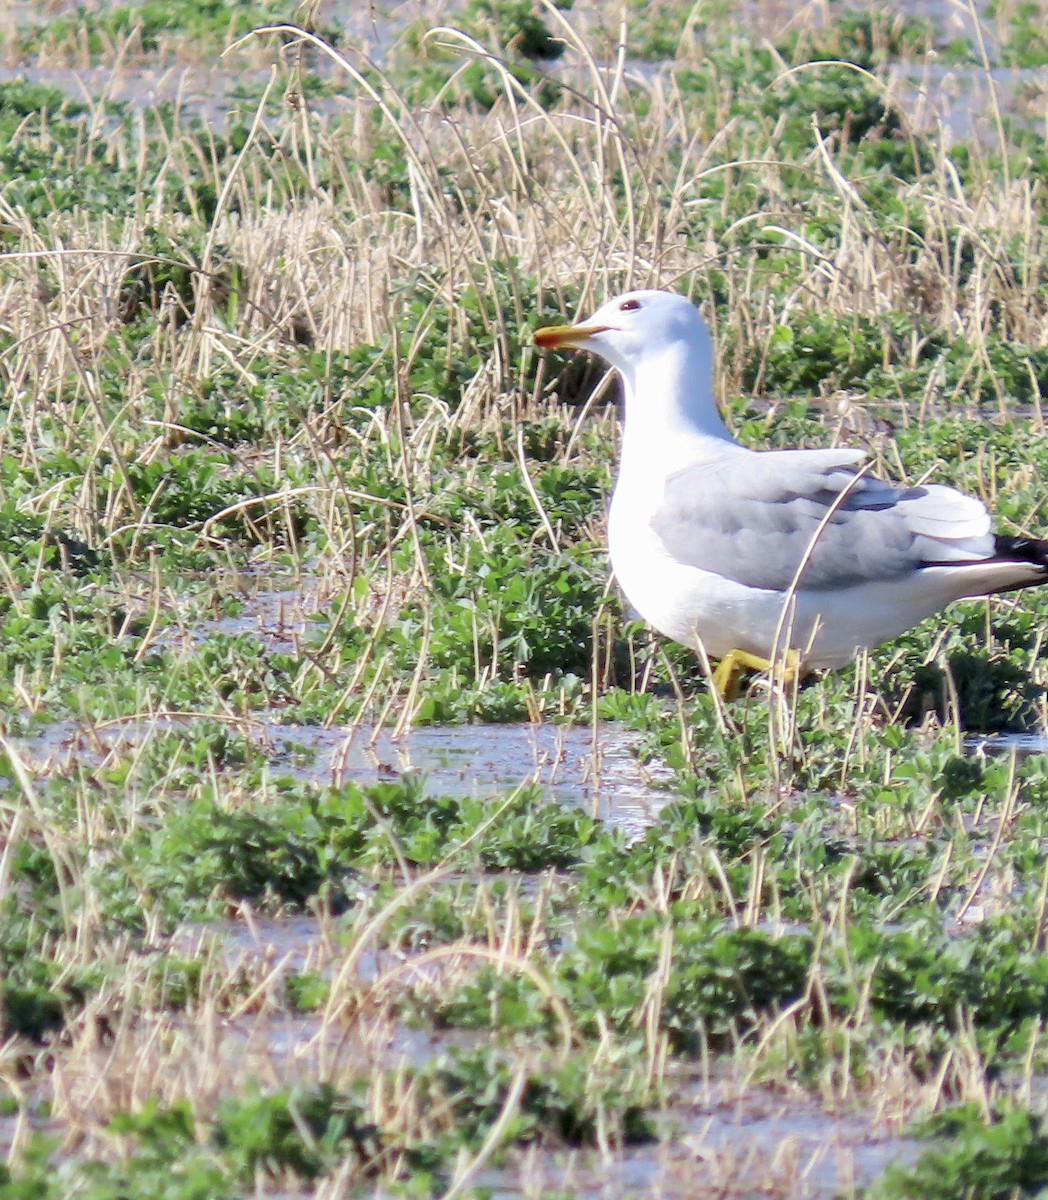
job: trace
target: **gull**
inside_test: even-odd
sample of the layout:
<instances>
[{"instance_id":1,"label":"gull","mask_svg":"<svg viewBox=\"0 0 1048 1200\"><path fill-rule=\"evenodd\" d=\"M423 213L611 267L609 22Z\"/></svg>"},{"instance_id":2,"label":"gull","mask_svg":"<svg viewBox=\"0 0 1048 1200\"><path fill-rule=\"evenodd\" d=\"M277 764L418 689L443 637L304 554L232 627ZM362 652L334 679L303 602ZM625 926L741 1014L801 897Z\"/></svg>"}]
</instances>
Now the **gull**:
<instances>
[{"instance_id":1,"label":"gull","mask_svg":"<svg viewBox=\"0 0 1048 1200\"><path fill-rule=\"evenodd\" d=\"M866 451L846 448L755 451L736 444L720 417L712 393L713 344L699 312L685 297L666 291L638 289L610 300L583 323L538 329L534 339L539 348L577 348L595 353L619 371L625 396L625 422L619 468L608 519L609 552L614 573L630 604L658 631L708 659L720 659L713 681L724 697L733 696L742 670L768 671L778 663L782 678L845 664L862 649L889 640L954 601L1048 582L1048 540L992 533L990 513L980 500L943 485L904 486L875 478L862 464Z\"/></svg>"}]
</instances>

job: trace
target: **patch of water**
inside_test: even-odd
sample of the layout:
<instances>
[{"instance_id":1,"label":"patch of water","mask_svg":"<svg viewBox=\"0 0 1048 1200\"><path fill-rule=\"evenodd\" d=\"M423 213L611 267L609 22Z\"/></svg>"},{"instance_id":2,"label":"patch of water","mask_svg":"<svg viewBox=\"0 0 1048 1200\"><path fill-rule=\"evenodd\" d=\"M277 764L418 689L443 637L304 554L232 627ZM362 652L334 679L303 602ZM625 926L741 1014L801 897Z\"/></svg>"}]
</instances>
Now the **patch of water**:
<instances>
[{"instance_id":1,"label":"patch of water","mask_svg":"<svg viewBox=\"0 0 1048 1200\"><path fill-rule=\"evenodd\" d=\"M673 1086L666 1108L656 1115L656 1141L609 1152L534 1147L512 1153L504 1166L483 1170L473 1182L501 1200L538 1200L554 1192L588 1200L690 1200L699 1195L761 1196L771 1194L812 1200L851 1195L880 1176L889 1165L913 1162L927 1146L875 1122L867 1112L852 1108L828 1112L810 1098L737 1082L728 1063L714 1079L683 1078ZM344 1021L337 1015L253 1012L224 1020L213 1051L224 1062L266 1073L359 1077L359 1072L424 1066L449 1051L488 1043L484 1031L415 1029L383 1014L379 1005L363 1020ZM181 931L172 942L176 950L199 953L205 939L217 939L230 966L251 963L279 974L281 967L327 973L337 970L346 953L330 930L313 918L218 922ZM410 968L410 958L382 951L360 958L357 973L362 983L375 981L399 963ZM438 969L455 971L459 967L452 957Z\"/></svg>"},{"instance_id":2,"label":"patch of water","mask_svg":"<svg viewBox=\"0 0 1048 1200\"><path fill-rule=\"evenodd\" d=\"M244 919L220 921L182 927L167 941L167 951L189 958L205 957L215 948L230 978L243 969L257 983L249 1010L223 1020L215 1051L242 1071L247 1058L256 1069L275 1062L292 1065L294 1072L355 1073L424 1065L452 1049L469 1049L489 1041L486 1031L417 1029L383 1009L382 998L410 986L434 987L476 966L473 956L452 953L431 959L378 947L355 954L351 979L369 1007L366 1020L356 1014L348 1020L337 1006L333 1012L291 1013L283 1011L285 975L309 973L331 981L345 971L348 949L333 925L309 916L265 920L245 912ZM276 1003L258 1007L267 996Z\"/></svg>"},{"instance_id":3,"label":"patch of water","mask_svg":"<svg viewBox=\"0 0 1048 1200\"><path fill-rule=\"evenodd\" d=\"M344 966L348 952L345 942L331 925L312 916L272 918L257 917L244 908L242 920L220 920L186 926L174 933L166 944L169 950L184 957L199 958L211 947L217 948L227 969L232 972L242 967L250 967L254 974L268 970L276 987L285 973L307 973L330 978ZM395 976L404 986L416 984L434 986L442 977L476 961L470 955L449 953L425 962L416 954L380 948L354 952L353 980L366 987Z\"/></svg>"},{"instance_id":4,"label":"patch of water","mask_svg":"<svg viewBox=\"0 0 1048 1200\"><path fill-rule=\"evenodd\" d=\"M964 739L964 748L971 754L986 754L997 755L1015 753L1021 756L1028 756L1048 753L1048 733L1037 731L1016 731L991 734L971 734Z\"/></svg>"},{"instance_id":5,"label":"patch of water","mask_svg":"<svg viewBox=\"0 0 1048 1200\"><path fill-rule=\"evenodd\" d=\"M491 725L432 726L410 729L398 736L388 729L360 726L344 729L284 725L262 719L237 721L234 726L271 765L273 773L320 785L375 784L410 774L420 778L424 795L485 798L505 794L522 786L536 785L544 799L582 808L633 839L651 825L672 794L664 789L672 775L663 764L641 764L635 755L636 735L615 726ZM160 713L154 717L104 723L90 728L64 721L45 726L34 736L16 740L16 747L28 767L41 777L89 765L101 768L143 750L153 738L183 731L189 740L203 719Z\"/></svg>"},{"instance_id":6,"label":"patch of water","mask_svg":"<svg viewBox=\"0 0 1048 1200\"><path fill-rule=\"evenodd\" d=\"M261 87L268 79L269 67L247 61L242 51L239 61L191 64L170 60L157 65L134 62L83 68L22 63L0 64L0 83L19 78L56 87L74 97L94 103L101 97L144 109L166 101L216 127L224 124L237 104L236 91L248 80ZM993 66L988 74L981 66L940 64L933 54L920 61L894 64L889 92L913 129L924 133L942 126L957 143L973 137L987 143L996 137L990 101L991 88L1001 108L1027 126L1041 127L1048 119L1043 69L1020 70ZM420 0L398 0L389 4L358 5L348 0L330 0L321 12L323 22L339 31L339 42L352 61L361 53L383 64L411 26L455 25L461 5L452 1L423 5ZM785 5L779 0L752 0L744 6L747 20L757 38L779 39L799 22L817 28L830 14L820 5ZM912 0L902 9L933 24L940 44L971 36L971 14L946 0ZM674 69L670 61L629 60L629 73L647 82ZM5 22L9 29L46 20L36 7L20 1ZM345 79L329 58L306 47L309 69L326 79ZM546 66L551 75L573 84L579 67L570 51L563 60ZM576 13L575 23L582 32L596 19L607 20L597 11ZM998 56L994 36L984 19L984 36L992 63ZM310 101L317 110L329 111L338 108L337 98ZM257 55L263 44L259 40L246 48ZM243 102L253 112L255 100ZM104 0L97 8L114 6Z\"/></svg>"},{"instance_id":7,"label":"patch of water","mask_svg":"<svg viewBox=\"0 0 1048 1200\"><path fill-rule=\"evenodd\" d=\"M290 771L330 772L334 779L370 783L408 773L420 775L427 793L461 797L503 794L522 785L536 785L546 799L580 807L633 837L652 823L670 795L657 787L668 782L672 774L660 764L642 765L635 756L636 737L616 726L600 725L596 729L553 725L497 725L423 726L396 737L385 729L359 729L346 734L341 731L313 730L310 739L302 743L299 729L272 727L270 737L283 738ZM305 768L294 764L295 748L304 744L318 756Z\"/></svg>"},{"instance_id":8,"label":"patch of water","mask_svg":"<svg viewBox=\"0 0 1048 1200\"><path fill-rule=\"evenodd\" d=\"M984 144L992 143L998 138L993 116L993 102L1022 126L1043 131L1048 115L1048 91L1044 69L992 67L988 73L982 66L945 64L930 60L922 64L904 65L896 69L889 92L911 128L918 132L928 132L943 128L954 145L974 138Z\"/></svg>"},{"instance_id":9,"label":"patch of water","mask_svg":"<svg viewBox=\"0 0 1048 1200\"><path fill-rule=\"evenodd\" d=\"M656 1142L609 1152L532 1148L512 1154L505 1166L484 1170L474 1182L502 1200L519 1200L566 1192L582 1200L689 1200L699 1194L781 1195L813 1200L849 1195L872 1182L890 1165L911 1163L926 1147L921 1142L874 1123L869 1114L855 1109L828 1112L809 1098L733 1082L729 1072L711 1080L685 1078L674 1087L665 1110L656 1115ZM481 1032L414 1029L376 1013L365 1022L325 1021L318 1015L254 1014L225 1021L218 1053L232 1061L280 1062L294 1070L354 1071L425 1065L452 1048L468 1048L487 1041ZM177 934L174 948L200 952L202 939L217 938L230 965L248 962L329 973L345 955L331 931L312 918L217 922ZM373 982L399 963L410 968L410 958L382 951L360 957L358 975L362 983ZM453 959L440 969L457 969Z\"/></svg>"},{"instance_id":10,"label":"patch of water","mask_svg":"<svg viewBox=\"0 0 1048 1200\"><path fill-rule=\"evenodd\" d=\"M256 918L245 910L244 919L216 921L182 927L169 940L168 947L173 953L198 959L212 945L217 945L229 969L248 962L267 967L279 966L286 971L323 973L339 951L334 942L331 930L314 917Z\"/></svg>"},{"instance_id":11,"label":"patch of water","mask_svg":"<svg viewBox=\"0 0 1048 1200\"><path fill-rule=\"evenodd\" d=\"M14 60L11 41L8 63L0 65L0 82L19 80L54 87L93 106L101 100L119 102L140 110L168 102L216 127L227 122L232 109L242 107L253 113L258 99L238 101L237 94L246 84L258 90L269 81L269 60L279 53L275 36L253 39L216 66L212 56L201 62L190 61L196 52L192 44L180 47L177 33L171 33L172 51L164 58L152 53L145 62L135 58L115 64L73 66ZM401 0L387 5L340 0L324 4L320 17L324 27L338 31L338 47L358 66L360 53L382 65L411 24L418 22L434 25L450 19L446 3L422 5L421 0ZM45 26L51 20L83 7L73 1L44 5L18 0L0 15L0 34L14 35L15 30ZM300 49L306 69L326 79L346 79L330 58L306 44ZM103 0L86 6L94 11L141 6L146 0ZM334 100L321 100L312 106L329 110L337 107ZM290 5L286 22L295 25L299 19Z\"/></svg>"},{"instance_id":12,"label":"patch of water","mask_svg":"<svg viewBox=\"0 0 1048 1200\"><path fill-rule=\"evenodd\" d=\"M167 648L178 654L196 650L209 640L221 636L232 637L249 634L256 638L267 651L297 656L300 652L299 642L316 613L329 611L332 603L332 592L342 585L337 580L325 587L315 578L283 578L264 575L253 577L245 574L234 576L239 610L236 614L190 624L173 624L156 633L150 643L150 647Z\"/></svg>"},{"instance_id":13,"label":"patch of water","mask_svg":"<svg viewBox=\"0 0 1048 1200\"><path fill-rule=\"evenodd\" d=\"M443 1031L439 1034L372 1016L367 1023L355 1022L350 1027L337 1017L326 1021L321 1016L309 1014L274 1014L265 1013L224 1020L213 1050L219 1061L228 1063L231 1071L264 1078L276 1069L285 1083L292 1078L315 1079L358 1078L362 1075L404 1068L420 1069L452 1050L469 1050L486 1040L486 1035L465 1031ZM187 1024L186 1035L199 1036L199 1030Z\"/></svg>"},{"instance_id":14,"label":"patch of water","mask_svg":"<svg viewBox=\"0 0 1048 1200\"><path fill-rule=\"evenodd\" d=\"M866 1114L825 1112L811 1101L752 1088L733 1104L673 1104L661 1118L659 1141L603 1155L593 1151L550 1152L536 1149L521 1155L510 1167L484 1171L477 1183L490 1189L493 1200L518 1200L565 1192L583 1200L691 1200L698 1195L789 1196L799 1200L821 1200L850 1195L879 1177L889 1165L913 1162L926 1147L916 1140L877 1130Z\"/></svg>"}]
</instances>

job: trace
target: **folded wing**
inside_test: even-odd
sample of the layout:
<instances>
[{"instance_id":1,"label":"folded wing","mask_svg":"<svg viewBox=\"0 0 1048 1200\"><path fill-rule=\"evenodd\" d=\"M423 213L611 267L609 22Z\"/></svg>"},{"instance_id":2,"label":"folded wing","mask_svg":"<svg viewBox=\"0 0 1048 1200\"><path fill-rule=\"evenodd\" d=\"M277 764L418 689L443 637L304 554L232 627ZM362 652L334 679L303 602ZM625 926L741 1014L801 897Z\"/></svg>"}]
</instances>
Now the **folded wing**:
<instances>
[{"instance_id":1,"label":"folded wing","mask_svg":"<svg viewBox=\"0 0 1048 1200\"><path fill-rule=\"evenodd\" d=\"M870 581L900 578L931 564L977 562L995 554L990 517L981 501L941 485L895 486L858 471L863 451L837 450L742 452L684 469L668 478L662 502L650 524L674 560L725 576L747 586L777 590L788 589L800 570L799 586L805 590L838 589Z\"/></svg>"}]
</instances>

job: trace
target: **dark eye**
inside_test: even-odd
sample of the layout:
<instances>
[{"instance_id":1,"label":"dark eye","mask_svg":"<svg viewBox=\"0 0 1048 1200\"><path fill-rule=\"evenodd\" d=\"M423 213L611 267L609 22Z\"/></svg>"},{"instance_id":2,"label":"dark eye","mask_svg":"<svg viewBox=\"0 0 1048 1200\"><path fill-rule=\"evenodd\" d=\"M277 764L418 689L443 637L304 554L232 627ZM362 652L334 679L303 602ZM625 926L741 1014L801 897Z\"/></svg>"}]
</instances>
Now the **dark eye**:
<instances>
[{"instance_id":1,"label":"dark eye","mask_svg":"<svg viewBox=\"0 0 1048 1200\"><path fill-rule=\"evenodd\" d=\"M622 302L619 307L620 311L627 312L638 311L641 307L641 303L635 299L629 299Z\"/></svg>"}]
</instances>

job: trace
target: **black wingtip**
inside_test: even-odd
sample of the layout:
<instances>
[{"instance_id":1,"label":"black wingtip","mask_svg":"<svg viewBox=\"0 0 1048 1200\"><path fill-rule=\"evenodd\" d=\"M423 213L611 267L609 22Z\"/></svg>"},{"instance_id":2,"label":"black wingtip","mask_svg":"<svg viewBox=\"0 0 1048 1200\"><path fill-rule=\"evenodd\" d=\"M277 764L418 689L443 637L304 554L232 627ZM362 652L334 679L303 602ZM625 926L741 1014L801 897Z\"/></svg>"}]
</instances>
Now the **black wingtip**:
<instances>
[{"instance_id":1,"label":"black wingtip","mask_svg":"<svg viewBox=\"0 0 1048 1200\"><path fill-rule=\"evenodd\" d=\"M995 539L994 558L1001 560L1028 563L1048 569L1048 539L997 535Z\"/></svg>"}]
</instances>

